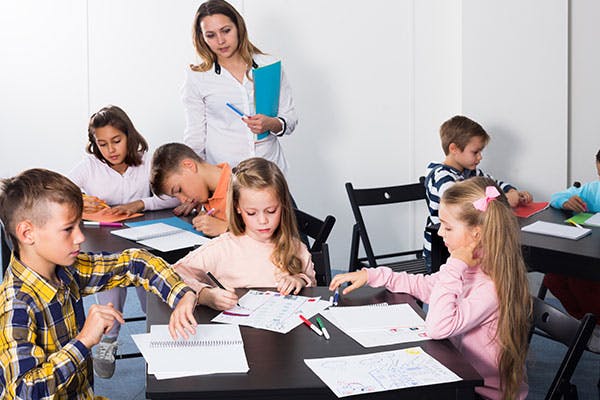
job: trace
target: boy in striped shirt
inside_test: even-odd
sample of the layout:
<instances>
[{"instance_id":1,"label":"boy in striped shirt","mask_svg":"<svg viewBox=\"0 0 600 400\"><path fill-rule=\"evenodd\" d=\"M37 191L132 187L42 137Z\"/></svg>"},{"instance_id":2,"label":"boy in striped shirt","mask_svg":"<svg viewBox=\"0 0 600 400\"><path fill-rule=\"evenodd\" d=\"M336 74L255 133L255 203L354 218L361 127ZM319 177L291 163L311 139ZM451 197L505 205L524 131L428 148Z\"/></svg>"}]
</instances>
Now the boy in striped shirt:
<instances>
[{"instance_id":1,"label":"boy in striped shirt","mask_svg":"<svg viewBox=\"0 0 600 400\"><path fill-rule=\"evenodd\" d=\"M426 197L429 213L426 224L428 226L439 223L438 212L440 200L444 192L457 181L461 181L476 176L486 176L495 179L481 170L477 167L482 159L482 151L489 142L490 137L480 124L464 116L454 116L442 124L440 128L440 135L442 147L446 157L442 163L432 162L427 166L425 183ZM533 200L531 194L525 191L519 191L508 183L496 180L497 184L505 193L511 206L514 207L520 204L527 204ZM431 271L431 234L425 229L424 236L424 254L428 270Z\"/></svg>"},{"instance_id":2,"label":"boy in striped shirt","mask_svg":"<svg viewBox=\"0 0 600 400\"><path fill-rule=\"evenodd\" d=\"M121 314L110 305L91 305L86 319L82 297L118 286L138 285L158 295L174 309L169 326L172 335L187 338L189 333L194 333L197 324L193 316L196 298L194 293L163 260L141 249L130 249L119 254L97 253L80 253L80 245L85 239L80 227L83 204L80 188L60 174L42 169L31 169L15 177L0 181L0 218L14 249L0 289L0 399L94 399L91 349L112 326L115 321L124 322Z\"/></svg>"}]
</instances>

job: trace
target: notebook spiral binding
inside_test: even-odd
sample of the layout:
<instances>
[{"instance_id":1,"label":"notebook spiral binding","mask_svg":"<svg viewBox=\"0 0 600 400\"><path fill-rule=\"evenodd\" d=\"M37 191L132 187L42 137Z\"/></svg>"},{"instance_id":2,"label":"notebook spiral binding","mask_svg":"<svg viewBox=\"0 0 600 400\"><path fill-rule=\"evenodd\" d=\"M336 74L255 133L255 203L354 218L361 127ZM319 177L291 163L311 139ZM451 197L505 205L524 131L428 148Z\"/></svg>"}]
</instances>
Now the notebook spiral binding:
<instances>
[{"instance_id":1,"label":"notebook spiral binding","mask_svg":"<svg viewBox=\"0 0 600 400\"><path fill-rule=\"evenodd\" d=\"M175 348L204 347L218 347L222 346L243 345L243 340L180 340L176 341L170 340L158 340L156 341L151 341L150 344L151 348L168 348L166 349Z\"/></svg>"}]
</instances>

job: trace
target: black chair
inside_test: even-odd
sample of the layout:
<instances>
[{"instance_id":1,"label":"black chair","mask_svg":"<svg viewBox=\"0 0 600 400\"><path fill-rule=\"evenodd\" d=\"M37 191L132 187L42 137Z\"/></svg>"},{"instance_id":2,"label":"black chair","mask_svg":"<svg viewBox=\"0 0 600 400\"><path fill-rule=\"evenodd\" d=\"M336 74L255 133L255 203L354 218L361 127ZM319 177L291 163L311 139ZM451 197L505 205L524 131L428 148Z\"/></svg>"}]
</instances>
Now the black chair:
<instances>
[{"instance_id":1,"label":"black chair","mask_svg":"<svg viewBox=\"0 0 600 400\"><path fill-rule=\"evenodd\" d=\"M573 374L596 324L596 317L589 313L580 321L550 305L537 297L532 296L533 306L533 316L532 327L529 337L530 341L534 333L539 335L564 344L568 349L555 376L546 396L545 400L555 400L562 399L569 400L578 398L576 386L570 382Z\"/></svg>"},{"instance_id":2,"label":"black chair","mask_svg":"<svg viewBox=\"0 0 600 400\"><path fill-rule=\"evenodd\" d=\"M309 249L310 250L316 274L317 286L327 286L331 280L331 271L329 254L326 242L332 230L336 220L332 215L328 215L325 220L321 220L296 208L295 211L299 231L303 233L313 240L313 242Z\"/></svg>"},{"instance_id":3,"label":"black chair","mask_svg":"<svg viewBox=\"0 0 600 400\"><path fill-rule=\"evenodd\" d=\"M345 186L356 222L353 228L351 247L349 271L355 271L364 267L376 267L381 259L401 258L411 257L403 260L382 263L396 271L404 271L412 273L428 273L422 253L422 248L392 253L375 255L360 208L364 207L399 203L425 201L425 193L424 180L422 176L419 183L395 186L361 189L355 189L349 181ZM359 257L359 246L361 241L367 257Z\"/></svg>"},{"instance_id":4,"label":"black chair","mask_svg":"<svg viewBox=\"0 0 600 400\"><path fill-rule=\"evenodd\" d=\"M299 231L304 234L313 239L313 244L310 246L309 251L319 251L328 238L336 221L335 217L328 215L323 221L298 209L294 209L296 216Z\"/></svg>"}]
</instances>

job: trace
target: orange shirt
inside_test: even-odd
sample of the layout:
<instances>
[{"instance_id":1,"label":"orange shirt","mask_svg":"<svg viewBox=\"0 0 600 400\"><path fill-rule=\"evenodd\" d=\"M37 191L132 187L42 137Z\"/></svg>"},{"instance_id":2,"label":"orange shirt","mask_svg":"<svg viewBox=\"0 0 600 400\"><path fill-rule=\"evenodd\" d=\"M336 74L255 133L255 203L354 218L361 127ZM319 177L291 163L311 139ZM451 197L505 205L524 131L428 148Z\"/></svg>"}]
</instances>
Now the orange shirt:
<instances>
[{"instance_id":1,"label":"orange shirt","mask_svg":"<svg viewBox=\"0 0 600 400\"><path fill-rule=\"evenodd\" d=\"M226 222L226 206L227 192L232 173L231 167L227 163L217 164L217 167L221 168L221 174L217 186L212 195L207 202L203 204L204 208L208 211L214 208L215 210L212 215L213 216Z\"/></svg>"}]
</instances>

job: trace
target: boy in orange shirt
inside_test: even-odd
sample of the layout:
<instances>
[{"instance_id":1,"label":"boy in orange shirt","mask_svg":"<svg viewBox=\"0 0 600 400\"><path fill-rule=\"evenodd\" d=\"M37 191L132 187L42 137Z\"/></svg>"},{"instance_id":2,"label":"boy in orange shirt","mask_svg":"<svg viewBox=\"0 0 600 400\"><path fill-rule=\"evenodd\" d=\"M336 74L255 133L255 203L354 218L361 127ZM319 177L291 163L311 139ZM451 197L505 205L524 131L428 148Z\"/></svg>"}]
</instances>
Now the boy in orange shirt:
<instances>
[{"instance_id":1,"label":"boy in orange shirt","mask_svg":"<svg viewBox=\"0 0 600 400\"><path fill-rule=\"evenodd\" d=\"M231 167L226 163L213 165L206 162L202 159L188 146L180 143L171 143L160 146L154 153L152 163L150 180L153 192L157 195L167 195L179 199L182 204L187 204L191 209L201 205L204 209L192 221L194 228L209 236L217 236L227 231L226 210L226 200L227 190L231 177Z\"/></svg>"}]
</instances>

